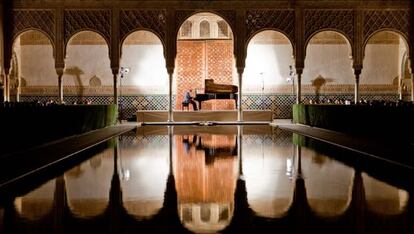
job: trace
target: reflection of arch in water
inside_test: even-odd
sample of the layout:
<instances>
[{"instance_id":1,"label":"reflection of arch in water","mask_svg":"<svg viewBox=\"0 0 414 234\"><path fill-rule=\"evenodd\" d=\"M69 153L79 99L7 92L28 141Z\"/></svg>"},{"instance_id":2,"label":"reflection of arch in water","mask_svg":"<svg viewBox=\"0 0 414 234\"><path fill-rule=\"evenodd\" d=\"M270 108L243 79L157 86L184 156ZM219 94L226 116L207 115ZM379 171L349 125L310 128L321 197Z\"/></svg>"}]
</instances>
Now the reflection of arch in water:
<instances>
[{"instance_id":1,"label":"reflection of arch in water","mask_svg":"<svg viewBox=\"0 0 414 234\"><path fill-rule=\"evenodd\" d=\"M77 167L82 173L72 173L69 171L65 174L66 190L68 205L69 208L74 215L81 217L93 217L101 215L106 208L109 202L109 194L111 183L110 183L113 171L113 149L108 149L81 164ZM92 167L91 162L95 161L99 157L101 161L100 166L96 168Z\"/></svg>"},{"instance_id":2,"label":"reflection of arch in water","mask_svg":"<svg viewBox=\"0 0 414 234\"><path fill-rule=\"evenodd\" d=\"M308 149L302 148L303 171L305 175L305 182L307 189L307 197L310 208L316 214L320 216L338 216L344 213L348 208L351 201L351 197L352 191L354 170L346 165L337 162L325 156ZM324 160L320 160L321 156Z\"/></svg>"},{"instance_id":3,"label":"reflection of arch in water","mask_svg":"<svg viewBox=\"0 0 414 234\"><path fill-rule=\"evenodd\" d=\"M182 222L185 227L190 230L197 233L207 233L216 232L221 230L225 228L230 222L233 216L234 208L233 203L191 203L185 204L181 203L183 204L179 204L178 211Z\"/></svg>"},{"instance_id":4,"label":"reflection of arch in water","mask_svg":"<svg viewBox=\"0 0 414 234\"><path fill-rule=\"evenodd\" d=\"M26 195L15 199L15 205L16 209L20 216L20 217L25 218L29 220L35 220L43 218L47 216L51 212L53 208L55 187L55 180L51 180L37 188Z\"/></svg>"},{"instance_id":5,"label":"reflection of arch in water","mask_svg":"<svg viewBox=\"0 0 414 234\"><path fill-rule=\"evenodd\" d=\"M369 210L377 214L384 215L396 215L400 214L405 211L408 202L409 196L407 192L385 183L372 178L368 174L364 173L362 174L364 186L365 191L366 203Z\"/></svg>"}]
</instances>

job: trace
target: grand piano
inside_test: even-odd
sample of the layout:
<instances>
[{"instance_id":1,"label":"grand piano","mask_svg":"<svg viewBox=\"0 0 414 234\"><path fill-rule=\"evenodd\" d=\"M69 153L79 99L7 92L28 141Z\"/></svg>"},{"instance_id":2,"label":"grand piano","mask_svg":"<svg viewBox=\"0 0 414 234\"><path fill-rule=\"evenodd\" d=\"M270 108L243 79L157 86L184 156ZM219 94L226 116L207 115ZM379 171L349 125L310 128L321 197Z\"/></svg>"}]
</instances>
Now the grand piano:
<instances>
[{"instance_id":1,"label":"grand piano","mask_svg":"<svg viewBox=\"0 0 414 234\"><path fill-rule=\"evenodd\" d=\"M198 102L198 106L201 111L202 107L202 102L205 101L213 99L231 99L235 100L235 104L237 109L237 98L238 87L234 85L218 84L214 83L214 79L205 79L205 86L204 93L196 93L194 100Z\"/></svg>"}]
</instances>

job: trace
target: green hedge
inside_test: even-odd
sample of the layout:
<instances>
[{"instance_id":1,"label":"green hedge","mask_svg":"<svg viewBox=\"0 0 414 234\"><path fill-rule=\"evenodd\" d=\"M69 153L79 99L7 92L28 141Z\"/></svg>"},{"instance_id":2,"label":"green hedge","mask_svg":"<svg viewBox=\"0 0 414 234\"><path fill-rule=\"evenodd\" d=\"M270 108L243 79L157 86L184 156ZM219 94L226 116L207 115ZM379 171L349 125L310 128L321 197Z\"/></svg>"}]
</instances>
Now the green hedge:
<instances>
[{"instance_id":1,"label":"green hedge","mask_svg":"<svg viewBox=\"0 0 414 234\"><path fill-rule=\"evenodd\" d=\"M311 126L323 128L353 134L371 136L379 136L383 135L389 137L401 138L398 140L410 140L414 139L413 135L414 125L414 106L382 106L348 105L315 105L297 104L293 106L293 114L294 122ZM408 138L403 136L409 135Z\"/></svg>"},{"instance_id":2,"label":"green hedge","mask_svg":"<svg viewBox=\"0 0 414 234\"><path fill-rule=\"evenodd\" d=\"M12 107L0 107L0 120L3 126L1 131L4 139L4 147L0 151L0 155L6 153L20 149L38 145L50 141L69 136L82 133L116 124L117 118L118 110L116 105L66 105L44 106L17 105Z\"/></svg>"}]
</instances>

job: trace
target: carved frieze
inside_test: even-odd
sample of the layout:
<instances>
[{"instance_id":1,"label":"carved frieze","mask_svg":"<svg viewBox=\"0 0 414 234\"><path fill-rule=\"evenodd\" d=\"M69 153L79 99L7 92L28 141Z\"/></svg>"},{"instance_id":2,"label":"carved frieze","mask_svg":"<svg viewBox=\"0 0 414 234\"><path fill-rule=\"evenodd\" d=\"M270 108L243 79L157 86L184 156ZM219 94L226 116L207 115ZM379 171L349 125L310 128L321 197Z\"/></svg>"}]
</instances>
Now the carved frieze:
<instances>
[{"instance_id":1,"label":"carved frieze","mask_svg":"<svg viewBox=\"0 0 414 234\"><path fill-rule=\"evenodd\" d=\"M194 14L195 11L191 10L179 10L175 12L175 30L177 33L179 29L183 22L189 17L193 14Z\"/></svg>"},{"instance_id":2,"label":"carved frieze","mask_svg":"<svg viewBox=\"0 0 414 234\"><path fill-rule=\"evenodd\" d=\"M232 10L218 10L217 12L219 16L221 16L224 20L228 21L227 22L233 30L235 30L236 20L236 12Z\"/></svg>"},{"instance_id":3,"label":"carved frieze","mask_svg":"<svg viewBox=\"0 0 414 234\"><path fill-rule=\"evenodd\" d=\"M354 14L353 10L342 10L320 9L310 9L304 11L305 29L305 38L307 42L312 35L316 32L326 29L330 29L338 31L342 33L349 38L351 44L353 43L354 37Z\"/></svg>"},{"instance_id":4,"label":"carved frieze","mask_svg":"<svg viewBox=\"0 0 414 234\"><path fill-rule=\"evenodd\" d=\"M13 10L13 18L12 23L13 21L12 34L14 39L18 34L28 29L38 29L47 34L47 35L52 41L53 44L55 40L55 22L54 15L53 11L49 10Z\"/></svg>"},{"instance_id":5,"label":"carved frieze","mask_svg":"<svg viewBox=\"0 0 414 234\"><path fill-rule=\"evenodd\" d=\"M65 43L67 43L72 36L76 33L83 30L90 30L98 32L103 36L108 43L111 41L111 10L64 10L64 22L65 32L64 30Z\"/></svg>"},{"instance_id":6,"label":"carved frieze","mask_svg":"<svg viewBox=\"0 0 414 234\"><path fill-rule=\"evenodd\" d=\"M246 12L246 28L247 26L246 35L246 39L250 38L258 31L265 29L273 29L284 32L289 38L293 43L295 31L295 15L293 10L250 10Z\"/></svg>"},{"instance_id":7,"label":"carved frieze","mask_svg":"<svg viewBox=\"0 0 414 234\"><path fill-rule=\"evenodd\" d=\"M132 32L138 29L148 29L158 34L158 35L162 41L165 41L166 33L166 10L122 10L120 13L120 31L121 35L120 40L125 39L126 36Z\"/></svg>"},{"instance_id":8,"label":"carved frieze","mask_svg":"<svg viewBox=\"0 0 414 234\"><path fill-rule=\"evenodd\" d=\"M364 41L368 40L369 37L375 32L382 29L393 29L403 33L407 39L409 34L409 29L410 15L408 10L368 10L364 12L364 26L363 30L364 34Z\"/></svg>"}]
</instances>

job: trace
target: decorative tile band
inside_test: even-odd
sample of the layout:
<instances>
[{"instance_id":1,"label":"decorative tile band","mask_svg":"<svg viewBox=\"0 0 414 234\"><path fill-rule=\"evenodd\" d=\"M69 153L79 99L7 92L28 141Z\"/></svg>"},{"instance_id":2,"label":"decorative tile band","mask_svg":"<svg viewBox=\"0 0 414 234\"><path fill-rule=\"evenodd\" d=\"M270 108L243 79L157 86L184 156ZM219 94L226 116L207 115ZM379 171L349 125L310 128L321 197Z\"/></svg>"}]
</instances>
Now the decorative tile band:
<instances>
[{"instance_id":1,"label":"decorative tile band","mask_svg":"<svg viewBox=\"0 0 414 234\"><path fill-rule=\"evenodd\" d=\"M292 106L295 102L295 96L290 94L247 94L242 97L243 109L248 110L272 110L274 118L292 118ZM120 109L124 118L129 118L136 114L136 110L167 110L168 106L168 95L131 95L119 97ZM351 93L346 94L342 93L340 94L322 94L318 96L305 94L303 97L303 102L316 101L325 102L329 99L333 101L338 100L353 100L354 95ZM76 102L88 100L92 102L92 104L110 104L114 101L112 96L84 96L82 99L77 96L65 96L64 101L69 104ZM370 100L398 101L398 96L395 94L388 94L390 93L376 94L361 94L361 99ZM28 102L33 101L46 102L50 100L56 101L59 99L55 96L28 96L22 95L19 100ZM173 101L175 104L175 96L173 96Z\"/></svg>"}]
</instances>

